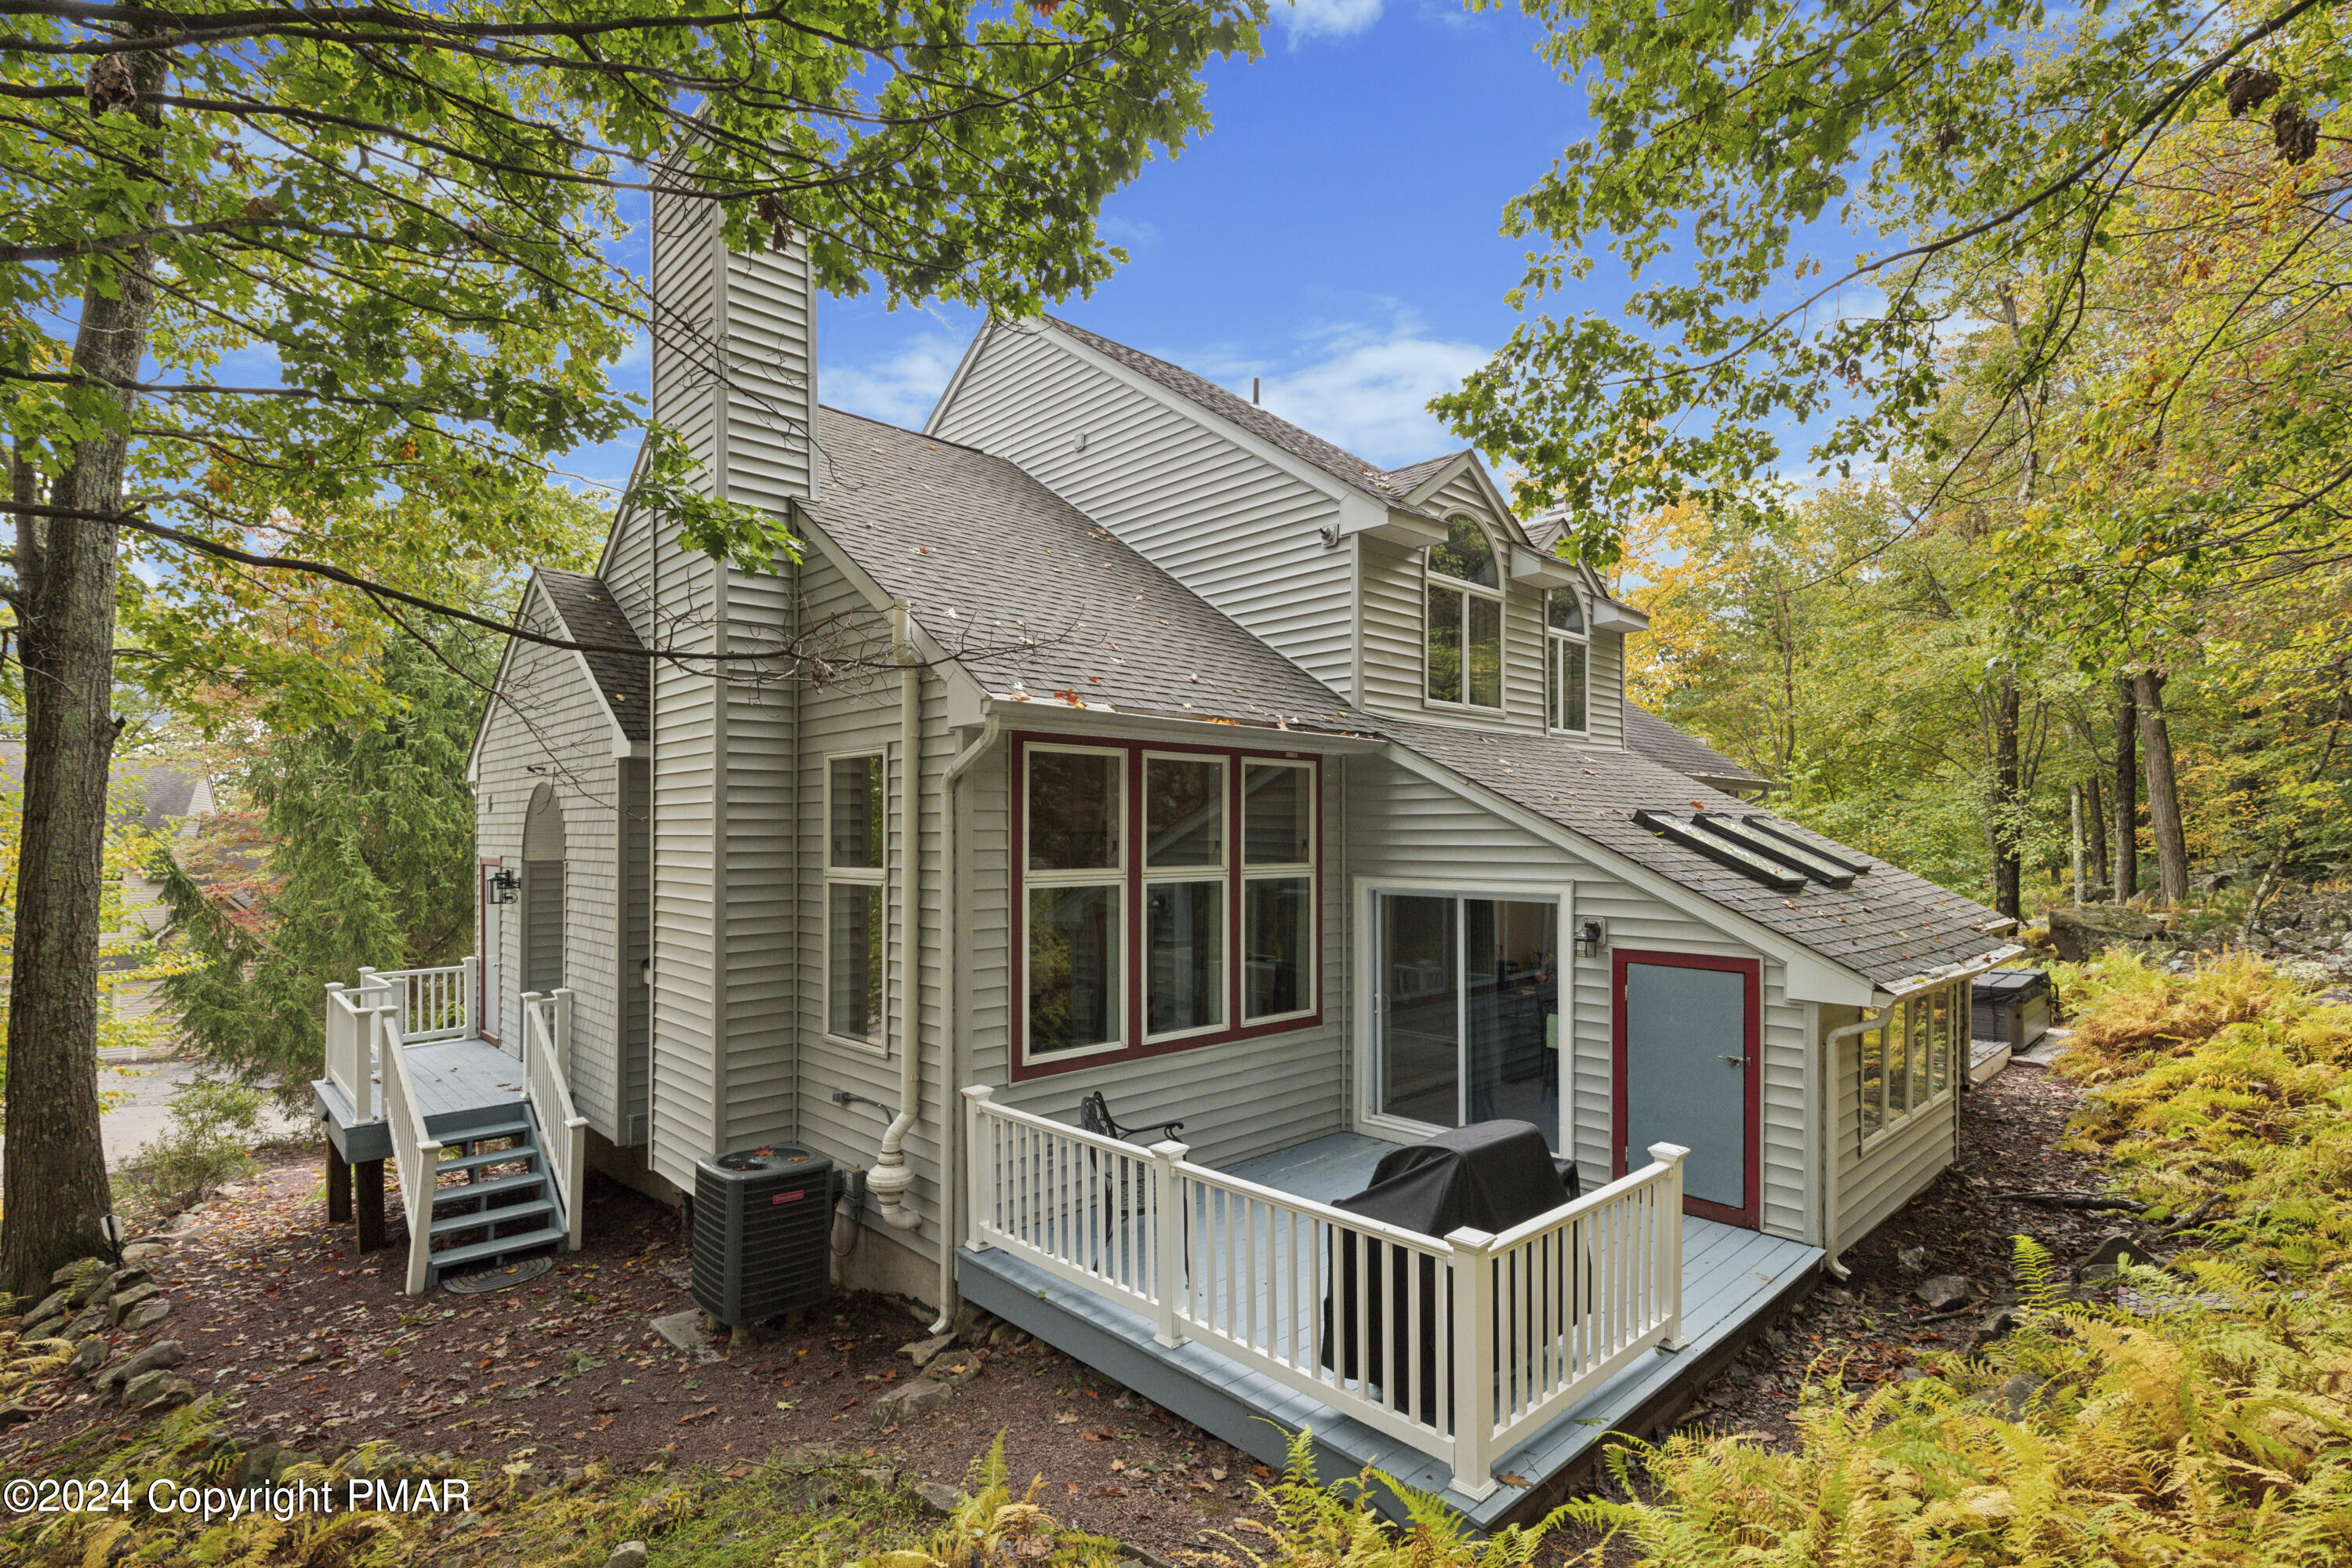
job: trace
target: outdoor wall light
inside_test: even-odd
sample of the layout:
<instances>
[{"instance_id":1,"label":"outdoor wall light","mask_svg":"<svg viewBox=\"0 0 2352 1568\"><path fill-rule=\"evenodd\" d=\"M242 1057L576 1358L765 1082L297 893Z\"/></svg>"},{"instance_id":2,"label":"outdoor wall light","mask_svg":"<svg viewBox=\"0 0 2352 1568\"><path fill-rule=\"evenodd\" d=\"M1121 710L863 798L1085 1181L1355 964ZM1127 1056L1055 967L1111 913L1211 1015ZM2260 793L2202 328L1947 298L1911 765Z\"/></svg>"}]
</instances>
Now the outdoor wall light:
<instances>
[{"instance_id":1,"label":"outdoor wall light","mask_svg":"<svg viewBox=\"0 0 2352 1568\"><path fill-rule=\"evenodd\" d=\"M1588 919L1581 921L1577 928L1576 945L1579 955L1584 957L1598 957L1607 940L1604 923L1599 920Z\"/></svg>"},{"instance_id":2,"label":"outdoor wall light","mask_svg":"<svg viewBox=\"0 0 2352 1568\"><path fill-rule=\"evenodd\" d=\"M520 879L517 872L510 868L499 868L486 879L486 895L488 902L499 904L515 903L519 895Z\"/></svg>"}]
</instances>

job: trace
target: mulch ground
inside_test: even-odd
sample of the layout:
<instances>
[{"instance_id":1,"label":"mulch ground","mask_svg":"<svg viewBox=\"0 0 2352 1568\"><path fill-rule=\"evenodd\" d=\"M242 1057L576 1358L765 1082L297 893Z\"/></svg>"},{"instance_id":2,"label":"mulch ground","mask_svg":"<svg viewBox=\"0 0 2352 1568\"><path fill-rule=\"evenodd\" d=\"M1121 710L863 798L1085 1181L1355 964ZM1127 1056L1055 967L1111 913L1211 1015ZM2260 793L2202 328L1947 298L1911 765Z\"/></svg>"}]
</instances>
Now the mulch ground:
<instances>
[{"instance_id":1,"label":"mulch ground","mask_svg":"<svg viewBox=\"0 0 2352 1568\"><path fill-rule=\"evenodd\" d=\"M1070 1523L1162 1554L1202 1545L1254 1506L1254 1461L1059 1352L999 1324L995 1342L946 1352L973 1370L940 1413L878 1427L866 1406L913 1370L899 1346L925 1337L926 1321L906 1303L867 1294L838 1298L799 1332L766 1333L713 1363L669 1346L649 1321L688 1309L688 1244L675 1213L601 1180L591 1190L586 1247L529 1284L477 1297L400 1295L403 1247L359 1257L350 1227L327 1224L319 1156L289 1153L181 1223L182 1240L154 1268L175 1307L152 1337L177 1338L188 1354L181 1372L227 1404L233 1423L260 1440L325 1451L379 1437L411 1454L447 1453L493 1468L523 1457L549 1473L599 1458L629 1468L664 1461L753 1467L778 1449L828 1444L852 1463L891 1468L904 1483L955 1482L999 1429L1015 1477L1044 1476L1044 1500ZM1854 1388L1900 1374L1929 1351L1965 1348L1974 1317L1935 1320L1896 1254L1924 1247L1933 1273L1968 1276L1981 1303L2010 1290L2011 1237L2031 1234L2063 1258L2082 1254L2115 1227L2112 1217L2001 1201L1994 1194L2016 1188L2096 1192L2101 1175L2092 1162L2056 1148L2075 1092L2039 1071L2017 1067L1961 1102L1962 1160L1902 1214L1846 1255L1852 1279L1826 1285L1700 1395L1692 1420L1784 1443L1804 1369L1828 1356ZM0 1470L37 1466L41 1451L89 1423L117 1418L83 1396L0 1438Z\"/></svg>"}]
</instances>

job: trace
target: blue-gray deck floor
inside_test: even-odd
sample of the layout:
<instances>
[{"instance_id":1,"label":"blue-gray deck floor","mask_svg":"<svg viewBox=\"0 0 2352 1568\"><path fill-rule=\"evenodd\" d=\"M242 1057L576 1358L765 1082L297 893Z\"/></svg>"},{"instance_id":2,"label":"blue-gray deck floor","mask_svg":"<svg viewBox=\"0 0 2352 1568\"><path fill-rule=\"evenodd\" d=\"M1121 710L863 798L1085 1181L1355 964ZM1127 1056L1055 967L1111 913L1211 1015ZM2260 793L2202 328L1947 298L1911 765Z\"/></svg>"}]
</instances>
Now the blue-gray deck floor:
<instances>
[{"instance_id":1,"label":"blue-gray deck floor","mask_svg":"<svg viewBox=\"0 0 2352 1568\"><path fill-rule=\"evenodd\" d=\"M1232 1362L1203 1342L1161 1347L1147 1319L998 1250L959 1249L958 1279L962 1295L1240 1448L1278 1465L1293 1431L1312 1428L1320 1475L1328 1481L1371 1465L1412 1487L1437 1493L1481 1531L1518 1521L1558 1500L1550 1482L1588 1458L1603 1440L1710 1373L1814 1279L1824 1255L1821 1248L1687 1215L1684 1222L1684 1348L1646 1353L1494 1465L1495 1475L1517 1478L1479 1500L1452 1490L1444 1467L1416 1449L1350 1419L1315 1398ZM1389 1143L1358 1134L1339 1132L1227 1167L1230 1175L1327 1203L1360 1190Z\"/></svg>"},{"instance_id":2,"label":"blue-gray deck floor","mask_svg":"<svg viewBox=\"0 0 2352 1568\"><path fill-rule=\"evenodd\" d=\"M525 1096L524 1064L494 1044L477 1037L415 1043L404 1047L409 1073L428 1132L451 1136L470 1126L480 1126L509 1119ZM319 1114L345 1159L353 1163L390 1157L389 1135L381 1116L382 1085L375 1085L376 1119L360 1122L351 1098L331 1080L312 1081Z\"/></svg>"}]
</instances>

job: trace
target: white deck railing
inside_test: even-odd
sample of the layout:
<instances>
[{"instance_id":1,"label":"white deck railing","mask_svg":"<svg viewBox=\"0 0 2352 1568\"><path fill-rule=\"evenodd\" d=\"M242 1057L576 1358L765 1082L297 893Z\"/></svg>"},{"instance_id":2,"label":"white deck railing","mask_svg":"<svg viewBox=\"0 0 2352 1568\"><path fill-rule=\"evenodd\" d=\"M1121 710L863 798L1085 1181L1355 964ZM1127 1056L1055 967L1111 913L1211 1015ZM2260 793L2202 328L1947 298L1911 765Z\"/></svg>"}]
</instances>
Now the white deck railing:
<instances>
[{"instance_id":1,"label":"white deck railing","mask_svg":"<svg viewBox=\"0 0 2352 1568\"><path fill-rule=\"evenodd\" d=\"M548 1175L562 1204L567 1230L566 1249L578 1249L583 1235L582 1191L584 1175L588 1120L577 1113L568 1086L565 1066L569 1052L572 993L564 988L546 996L529 992L521 997L525 1041L526 1090L537 1118Z\"/></svg>"},{"instance_id":2,"label":"white deck railing","mask_svg":"<svg viewBox=\"0 0 2352 1568\"><path fill-rule=\"evenodd\" d=\"M369 994L330 983L326 987L325 1068L328 1080L342 1089L353 1107L353 1123L370 1122L377 1118L376 1088L381 1026L379 1009L368 1002Z\"/></svg>"},{"instance_id":3,"label":"white deck railing","mask_svg":"<svg viewBox=\"0 0 2352 1568\"><path fill-rule=\"evenodd\" d=\"M398 1005L404 1037L409 1043L478 1036L476 1013L478 986L478 958L469 956L454 965L387 972L362 969L359 990L363 995L385 994Z\"/></svg>"},{"instance_id":4,"label":"white deck railing","mask_svg":"<svg viewBox=\"0 0 2352 1568\"><path fill-rule=\"evenodd\" d=\"M1680 1343L1683 1148L1654 1145L1653 1164L1499 1236L1463 1229L1443 1239L1418 1235L1189 1163L1186 1145L1164 1142L1148 1151L996 1103L988 1087L966 1089L972 1249L996 1247L1144 1317L1165 1346L1193 1341L1447 1464L1454 1489L1477 1499L1494 1491L1494 1461L1654 1345Z\"/></svg>"},{"instance_id":5,"label":"white deck railing","mask_svg":"<svg viewBox=\"0 0 2352 1568\"><path fill-rule=\"evenodd\" d=\"M442 1142L426 1131L424 1115L408 1069L398 1007L387 1006L381 1011L383 1111L398 1176L409 1241L404 1292L419 1295L427 1288L432 1216Z\"/></svg>"}]
</instances>

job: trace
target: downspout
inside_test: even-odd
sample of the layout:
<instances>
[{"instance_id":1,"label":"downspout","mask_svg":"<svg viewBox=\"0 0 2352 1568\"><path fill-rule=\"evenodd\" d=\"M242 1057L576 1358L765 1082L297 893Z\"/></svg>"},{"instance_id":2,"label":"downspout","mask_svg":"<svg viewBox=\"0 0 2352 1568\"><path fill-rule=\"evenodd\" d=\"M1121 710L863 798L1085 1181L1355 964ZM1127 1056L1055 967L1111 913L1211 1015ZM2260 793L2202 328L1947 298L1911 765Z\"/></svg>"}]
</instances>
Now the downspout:
<instances>
[{"instance_id":1,"label":"downspout","mask_svg":"<svg viewBox=\"0 0 2352 1568\"><path fill-rule=\"evenodd\" d=\"M919 1089L917 1016L919 997L919 879L920 666L916 662L908 608L903 600L894 603L890 613L895 660L900 665L900 839L902 857L899 931L900 969L899 1030L900 1082L898 1109L881 1138L876 1165L866 1180L887 1226L902 1232L919 1229L921 1217L903 1201L915 1178L903 1152L903 1140L918 1119Z\"/></svg>"},{"instance_id":2,"label":"downspout","mask_svg":"<svg viewBox=\"0 0 2352 1568\"><path fill-rule=\"evenodd\" d=\"M939 1317L929 1331L935 1335L951 1329L959 1304L955 1266L957 1202L961 1194L957 1136L960 1131L964 1055L957 963L960 910L958 789L967 769L995 745L1001 721L992 715L985 721L980 736L951 761L941 783L942 824L941 1024L944 1079L942 1102L946 1108L940 1131L941 1235L939 1239Z\"/></svg>"}]
</instances>

